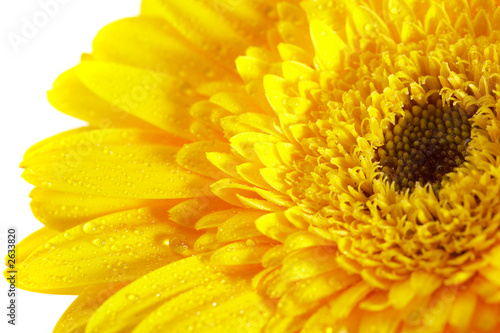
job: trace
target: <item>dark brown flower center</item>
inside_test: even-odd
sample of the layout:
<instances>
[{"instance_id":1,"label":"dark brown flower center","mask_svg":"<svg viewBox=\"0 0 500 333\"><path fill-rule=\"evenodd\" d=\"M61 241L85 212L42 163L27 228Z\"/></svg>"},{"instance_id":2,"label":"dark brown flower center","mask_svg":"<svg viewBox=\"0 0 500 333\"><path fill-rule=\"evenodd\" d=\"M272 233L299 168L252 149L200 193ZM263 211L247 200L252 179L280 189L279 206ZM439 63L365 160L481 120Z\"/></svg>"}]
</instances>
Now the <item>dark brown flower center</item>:
<instances>
[{"instance_id":1,"label":"dark brown flower center","mask_svg":"<svg viewBox=\"0 0 500 333\"><path fill-rule=\"evenodd\" d=\"M425 108L415 105L405 111L405 115L396 118L396 124L385 132L385 145L377 150L379 161L387 180L395 183L396 190L413 189L418 182L422 186L430 183L435 191L439 190L444 176L462 164L466 155L467 145L470 140L471 128L469 121L470 115L460 106L443 105L440 99L435 105L429 104Z\"/></svg>"}]
</instances>

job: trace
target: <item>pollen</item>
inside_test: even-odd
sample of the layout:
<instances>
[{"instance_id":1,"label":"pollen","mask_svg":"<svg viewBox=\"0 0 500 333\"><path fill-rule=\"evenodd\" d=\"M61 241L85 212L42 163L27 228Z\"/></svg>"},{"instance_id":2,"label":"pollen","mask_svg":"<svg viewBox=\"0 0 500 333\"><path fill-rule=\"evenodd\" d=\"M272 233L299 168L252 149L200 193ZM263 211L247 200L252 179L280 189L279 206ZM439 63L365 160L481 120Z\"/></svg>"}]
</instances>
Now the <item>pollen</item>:
<instances>
[{"instance_id":1,"label":"pollen","mask_svg":"<svg viewBox=\"0 0 500 333\"><path fill-rule=\"evenodd\" d=\"M396 124L384 133L385 145L376 151L382 170L388 181L394 182L396 190L403 191L407 189L413 190L418 182L422 187L429 183L436 192L440 189L443 178L457 167L462 165L467 155L467 146L470 141L471 129L469 121L470 115L460 106L443 104L441 98L434 104L429 104L423 107L414 105L404 111L404 115L396 118Z\"/></svg>"}]
</instances>

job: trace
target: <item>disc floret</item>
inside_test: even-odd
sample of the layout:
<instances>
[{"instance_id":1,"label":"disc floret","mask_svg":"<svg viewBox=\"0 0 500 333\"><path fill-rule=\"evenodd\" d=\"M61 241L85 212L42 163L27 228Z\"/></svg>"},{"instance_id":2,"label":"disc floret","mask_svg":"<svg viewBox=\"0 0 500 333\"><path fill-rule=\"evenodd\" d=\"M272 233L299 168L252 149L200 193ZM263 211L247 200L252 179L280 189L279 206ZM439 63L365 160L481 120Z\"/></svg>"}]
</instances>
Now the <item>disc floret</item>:
<instances>
[{"instance_id":1,"label":"disc floret","mask_svg":"<svg viewBox=\"0 0 500 333\"><path fill-rule=\"evenodd\" d=\"M396 190L414 189L418 182L422 187L429 183L435 191L440 190L441 182L447 173L451 172L463 163L467 154L467 146L470 140L471 128L469 121L470 116L465 109L456 104L452 106L445 104L439 99L437 103L424 106L414 105L404 111L404 116L396 117L396 124L384 132L385 144L377 152L382 171L389 181L394 182Z\"/></svg>"}]
</instances>

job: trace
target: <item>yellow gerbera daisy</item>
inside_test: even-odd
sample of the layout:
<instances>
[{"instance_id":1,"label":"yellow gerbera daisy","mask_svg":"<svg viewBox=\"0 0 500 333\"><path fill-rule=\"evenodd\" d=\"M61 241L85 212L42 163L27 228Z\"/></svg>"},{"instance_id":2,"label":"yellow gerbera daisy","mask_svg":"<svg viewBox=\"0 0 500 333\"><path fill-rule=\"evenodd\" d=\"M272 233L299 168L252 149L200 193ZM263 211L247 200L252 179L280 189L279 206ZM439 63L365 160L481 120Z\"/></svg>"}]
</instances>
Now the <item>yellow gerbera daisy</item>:
<instances>
[{"instance_id":1,"label":"yellow gerbera daisy","mask_svg":"<svg viewBox=\"0 0 500 333\"><path fill-rule=\"evenodd\" d=\"M45 226L19 244L19 288L38 292L80 295L58 322L54 332L459 332L500 332L500 120L500 10L494 0L306 0L302 1L230 0L144 0L141 16L122 20L105 27L95 38L92 54L85 54L80 64L60 76L49 93L49 100L58 110L89 122L89 126L57 135L33 146L23 158L24 178L33 185L32 211Z\"/></svg>"}]
</instances>

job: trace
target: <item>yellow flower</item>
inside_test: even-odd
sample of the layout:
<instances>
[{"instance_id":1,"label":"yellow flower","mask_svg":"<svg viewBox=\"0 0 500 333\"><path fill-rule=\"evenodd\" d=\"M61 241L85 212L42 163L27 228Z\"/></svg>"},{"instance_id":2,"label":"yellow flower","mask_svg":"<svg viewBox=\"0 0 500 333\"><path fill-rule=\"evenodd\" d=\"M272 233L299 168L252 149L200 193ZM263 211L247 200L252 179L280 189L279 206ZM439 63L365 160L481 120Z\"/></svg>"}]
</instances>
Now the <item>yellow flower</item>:
<instances>
[{"instance_id":1,"label":"yellow flower","mask_svg":"<svg viewBox=\"0 0 500 333\"><path fill-rule=\"evenodd\" d=\"M54 332L384 332L500 332L500 99L500 11L493 0L268 1L264 0L144 0L141 16L122 20L105 27L95 39L92 54L85 54L80 64L58 77L48 100L60 111L87 121L90 126L56 135L28 149L22 164L25 180L36 186L31 195L33 213L46 226L23 241L19 247L19 287L37 292L80 295L60 320Z\"/></svg>"}]
</instances>

